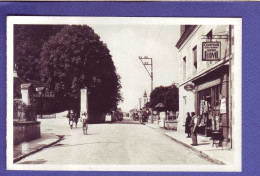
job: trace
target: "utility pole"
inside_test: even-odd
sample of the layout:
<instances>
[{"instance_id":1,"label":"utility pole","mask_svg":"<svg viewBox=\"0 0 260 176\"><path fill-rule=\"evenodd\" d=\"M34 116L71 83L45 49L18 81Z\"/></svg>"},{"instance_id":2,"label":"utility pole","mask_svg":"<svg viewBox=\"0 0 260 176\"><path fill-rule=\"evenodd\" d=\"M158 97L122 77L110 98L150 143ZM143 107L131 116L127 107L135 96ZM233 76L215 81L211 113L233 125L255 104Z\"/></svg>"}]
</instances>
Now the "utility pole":
<instances>
[{"instance_id":1,"label":"utility pole","mask_svg":"<svg viewBox=\"0 0 260 176\"><path fill-rule=\"evenodd\" d=\"M148 58L148 56L144 56L144 57L139 56L139 58L145 68L151 79L151 94L153 90L153 65L152 58ZM153 108L152 110L151 119L151 123L153 123ZM150 72L149 72L147 67L149 67L150 65Z\"/></svg>"}]
</instances>

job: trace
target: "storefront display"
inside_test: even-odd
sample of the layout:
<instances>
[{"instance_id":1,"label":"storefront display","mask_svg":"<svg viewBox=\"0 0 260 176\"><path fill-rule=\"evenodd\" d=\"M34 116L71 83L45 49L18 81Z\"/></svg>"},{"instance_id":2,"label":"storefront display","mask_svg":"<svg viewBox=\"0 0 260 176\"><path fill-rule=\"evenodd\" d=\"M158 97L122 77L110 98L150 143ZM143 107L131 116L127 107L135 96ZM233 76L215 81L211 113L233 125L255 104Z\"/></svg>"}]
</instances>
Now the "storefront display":
<instances>
[{"instance_id":1,"label":"storefront display","mask_svg":"<svg viewBox=\"0 0 260 176\"><path fill-rule=\"evenodd\" d=\"M215 86L202 90L198 92L198 98L199 102L198 113L200 121L199 124L200 128L199 133L206 136L210 136L211 133L216 130L215 126L216 122L214 118L219 117L220 111L220 102L221 90L220 85L215 85ZM218 124L218 128L219 130L219 126Z\"/></svg>"}]
</instances>

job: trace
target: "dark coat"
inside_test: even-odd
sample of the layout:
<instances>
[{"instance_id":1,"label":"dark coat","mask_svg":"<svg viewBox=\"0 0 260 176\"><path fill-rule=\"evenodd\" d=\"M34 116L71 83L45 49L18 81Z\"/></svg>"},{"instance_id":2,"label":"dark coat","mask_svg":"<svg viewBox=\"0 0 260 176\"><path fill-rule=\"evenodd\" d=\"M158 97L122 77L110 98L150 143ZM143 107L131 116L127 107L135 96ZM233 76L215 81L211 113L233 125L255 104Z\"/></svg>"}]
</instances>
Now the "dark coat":
<instances>
[{"instance_id":1,"label":"dark coat","mask_svg":"<svg viewBox=\"0 0 260 176\"><path fill-rule=\"evenodd\" d=\"M187 116L185 124L185 133L190 133L191 132L190 123L192 118L190 117L192 116Z\"/></svg>"}]
</instances>

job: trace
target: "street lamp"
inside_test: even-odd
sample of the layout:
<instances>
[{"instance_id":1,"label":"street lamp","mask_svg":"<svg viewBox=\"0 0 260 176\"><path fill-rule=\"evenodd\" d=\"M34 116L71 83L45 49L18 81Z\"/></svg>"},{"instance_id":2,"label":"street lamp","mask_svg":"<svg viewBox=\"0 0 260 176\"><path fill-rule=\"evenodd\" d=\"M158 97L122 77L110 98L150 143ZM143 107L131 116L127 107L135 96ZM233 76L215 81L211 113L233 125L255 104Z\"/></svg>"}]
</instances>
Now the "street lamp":
<instances>
[{"instance_id":1,"label":"street lamp","mask_svg":"<svg viewBox=\"0 0 260 176\"><path fill-rule=\"evenodd\" d=\"M145 68L151 79L151 94L153 90L153 65L152 58L147 57L149 56L145 56L143 57L139 56L139 58ZM153 110L152 108L151 119L151 123L153 123ZM147 66L149 67L150 65L150 73L148 70Z\"/></svg>"}]
</instances>

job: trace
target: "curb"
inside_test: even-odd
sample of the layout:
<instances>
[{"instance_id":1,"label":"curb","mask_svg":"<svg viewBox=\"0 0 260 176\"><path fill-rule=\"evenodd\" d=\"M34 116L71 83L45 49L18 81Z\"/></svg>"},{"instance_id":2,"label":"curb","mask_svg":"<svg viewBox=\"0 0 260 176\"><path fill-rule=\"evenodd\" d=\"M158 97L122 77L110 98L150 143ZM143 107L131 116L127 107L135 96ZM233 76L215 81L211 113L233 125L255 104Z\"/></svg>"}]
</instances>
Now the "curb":
<instances>
[{"instance_id":1,"label":"curb","mask_svg":"<svg viewBox=\"0 0 260 176\"><path fill-rule=\"evenodd\" d=\"M59 138L59 139L47 145L45 145L34 150L26 154L19 156L15 158L14 157L13 163L15 163L26 157L30 155L38 152L55 144L61 141L64 137L65 136L61 136L57 135Z\"/></svg>"},{"instance_id":2,"label":"curb","mask_svg":"<svg viewBox=\"0 0 260 176\"><path fill-rule=\"evenodd\" d=\"M197 149L196 148L189 145L179 140L178 140L175 138L166 134L167 133L163 133L168 137L169 137L176 142L177 142L185 146L186 147L191 149L197 153L201 156L210 161L216 164L221 165L225 165L228 164L215 158L204 152ZM153 129L157 129L155 128L154 128L148 125L145 125Z\"/></svg>"},{"instance_id":3,"label":"curb","mask_svg":"<svg viewBox=\"0 0 260 176\"><path fill-rule=\"evenodd\" d=\"M196 148L189 145L181 141L176 139L173 137L166 134L165 135L169 137L173 140L185 146L186 147L191 149L202 156L203 157L212 162L220 165L226 165L226 163L215 158L214 158L211 156L200 150L196 149Z\"/></svg>"},{"instance_id":4,"label":"curb","mask_svg":"<svg viewBox=\"0 0 260 176\"><path fill-rule=\"evenodd\" d=\"M142 124L145 125L150 128L155 129L160 129L160 127L156 128L158 127L154 127L146 124L146 123Z\"/></svg>"}]
</instances>

